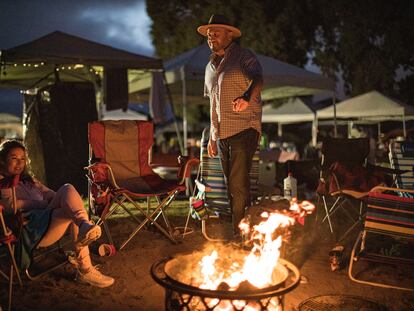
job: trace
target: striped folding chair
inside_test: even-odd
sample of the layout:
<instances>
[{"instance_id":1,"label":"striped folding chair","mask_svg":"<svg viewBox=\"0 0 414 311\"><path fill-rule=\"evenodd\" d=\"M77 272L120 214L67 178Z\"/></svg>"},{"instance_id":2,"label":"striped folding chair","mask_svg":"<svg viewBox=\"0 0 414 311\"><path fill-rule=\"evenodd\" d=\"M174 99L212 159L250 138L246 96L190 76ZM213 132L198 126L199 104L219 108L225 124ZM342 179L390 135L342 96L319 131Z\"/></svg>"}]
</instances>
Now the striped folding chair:
<instances>
[{"instance_id":1,"label":"striped folding chair","mask_svg":"<svg viewBox=\"0 0 414 311\"><path fill-rule=\"evenodd\" d=\"M352 250L348 272L350 279L359 283L372 285L382 287L414 291L414 287L405 287L394 284L387 284L383 281L378 281L365 278L360 274L355 272L356 263L361 259L382 263L398 265L405 263L412 266L414 263L414 257L411 251L414 240L414 198L400 196L401 193L410 194L414 194L414 190L410 190L377 186L372 189L369 193L367 201L367 210L364 221L364 227L357 239ZM385 251L380 246L383 240L389 240L393 246L398 243L407 242L404 247L409 251L403 251L394 252L389 250Z\"/></svg>"},{"instance_id":2,"label":"striped folding chair","mask_svg":"<svg viewBox=\"0 0 414 311\"><path fill-rule=\"evenodd\" d=\"M408 189L414 189L414 169L413 171L414 163L414 142L404 141L391 141L389 147L389 154L390 164L392 168L403 171L403 173L394 176L395 182L397 188ZM407 193L403 193L404 196L413 196Z\"/></svg>"},{"instance_id":3,"label":"striped folding chair","mask_svg":"<svg viewBox=\"0 0 414 311\"><path fill-rule=\"evenodd\" d=\"M195 193L192 198L190 203L191 207L190 212L194 217L202 221L202 232L206 239L211 240L221 240L223 239L214 238L209 235L207 227L207 219L218 218L221 216L231 218L232 212L228 198L227 189L224 178L219 157L210 158L208 155L207 147L209 139L210 130L208 126L202 133L200 157L200 163L198 175L196 179L196 184ZM250 193L252 202L257 199L258 193L259 163L259 153L257 150L254 156L250 173Z\"/></svg>"}]
</instances>

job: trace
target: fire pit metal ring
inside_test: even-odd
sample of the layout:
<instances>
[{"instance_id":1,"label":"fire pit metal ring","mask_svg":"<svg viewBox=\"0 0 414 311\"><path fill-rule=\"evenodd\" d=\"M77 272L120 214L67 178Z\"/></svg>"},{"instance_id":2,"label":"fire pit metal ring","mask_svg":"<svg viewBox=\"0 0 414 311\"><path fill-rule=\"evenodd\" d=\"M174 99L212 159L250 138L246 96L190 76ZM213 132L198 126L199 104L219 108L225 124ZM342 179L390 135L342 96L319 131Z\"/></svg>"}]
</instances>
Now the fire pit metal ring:
<instances>
[{"instance_id":1,"label":"fire pit metal ring","mask_svg":"<svg viewBox=\"0 0 414 311\"><path fill-rule=\"evenodd\" d=\"M289 271L289 276L286 281L281 284L251 291L235 291L202 289L194 286L183 283L172 278L165 272L165 266L168 261L172 259L167 257L160 260L154 263L151 268L151 276L157 283L166 289L166 310L190 310L189 301L194 297L199 297L203 300L205 298L233 301L256 301L262 306L262 310L268 310L266 306L269 302L262 302L262 300L267 300L273 297L277 297L283 309L283 296L297 287L300 282L300 273L297 267L288 261L283 259L279 258L279 263ZM171 299L174 295L179 297L179 299ZM212 310L215 308L209 308L207 306L205 310ZM171 303L176 304L171 307ZM207 305L203 302L205 307Z\"/></svg>"}]
</instances>

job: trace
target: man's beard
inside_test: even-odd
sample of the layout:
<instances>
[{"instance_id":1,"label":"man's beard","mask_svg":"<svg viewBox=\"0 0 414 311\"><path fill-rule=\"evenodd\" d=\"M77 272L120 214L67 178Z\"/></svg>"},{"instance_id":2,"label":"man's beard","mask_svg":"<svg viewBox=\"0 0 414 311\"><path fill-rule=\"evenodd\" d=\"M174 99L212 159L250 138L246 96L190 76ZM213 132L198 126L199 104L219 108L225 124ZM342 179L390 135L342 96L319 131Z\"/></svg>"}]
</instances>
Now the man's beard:
<instances>
[{"instance_id":1,"label":"man's beard","mask_svg":"<svg viewBox=\"0 0 414 311\"><path fill-rule=\"evenodd\" d=\"M208 43L208 45L211 51L214 52L220 51L221 47L217 45L214 45L210 43Z\"/></svg>"}]
</instances>

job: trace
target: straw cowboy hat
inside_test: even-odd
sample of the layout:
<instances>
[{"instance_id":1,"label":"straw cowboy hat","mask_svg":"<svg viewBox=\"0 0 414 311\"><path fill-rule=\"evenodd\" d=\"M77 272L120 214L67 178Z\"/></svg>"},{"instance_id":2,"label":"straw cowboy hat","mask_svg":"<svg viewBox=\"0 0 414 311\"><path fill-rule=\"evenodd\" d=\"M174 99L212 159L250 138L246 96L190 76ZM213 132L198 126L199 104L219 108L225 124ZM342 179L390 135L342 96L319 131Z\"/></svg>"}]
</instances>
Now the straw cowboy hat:
<instances>
[{"instance_id":1,"label":"straw cowboy hat","mask_svg":"<svg viewBox=\"0 0 414 311\"><path fill-rule=\"evenodd\" d=\"M225 16L218 14L213 14L210 18L208 22L208 24L199 26L197 29L198 33L199 33L204 36L207 36L207 29L211 27L221 27L226 29L232 32L235 38L237 38L241 36L241 31L237 28L230 24L230 23Z\"/></svg>"}]
</instances>

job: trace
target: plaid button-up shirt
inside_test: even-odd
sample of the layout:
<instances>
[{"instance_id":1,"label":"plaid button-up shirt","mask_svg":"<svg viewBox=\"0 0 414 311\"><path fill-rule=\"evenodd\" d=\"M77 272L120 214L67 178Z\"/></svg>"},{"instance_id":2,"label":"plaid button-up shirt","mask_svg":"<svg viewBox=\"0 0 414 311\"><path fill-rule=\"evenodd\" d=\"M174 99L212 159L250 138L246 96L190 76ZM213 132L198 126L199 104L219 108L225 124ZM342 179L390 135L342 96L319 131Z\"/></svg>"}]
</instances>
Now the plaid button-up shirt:
<instances>
[{"instance_id":1,"label":"plaid button-up shirt","mask_svg":"<svg viewBox=\"0 0 414 311\"><path fill-rule=\"evenodd\" d=\"M255 55L249 50L243 48L233 42L226 50L223 58L217 65L215 59L216 55L212 54L206 68L205 75L205 80L204 95L209 97L210 101L211 136L213 140L228 138L248 128L253 128L261 133L261 123L262 107L261 98L251 98L248 106L246 110L239 112L232 111L232 101L243 94L247 90L252 79L262 76L262 69L260 64Z\"/></svg>"}]
</instances>

